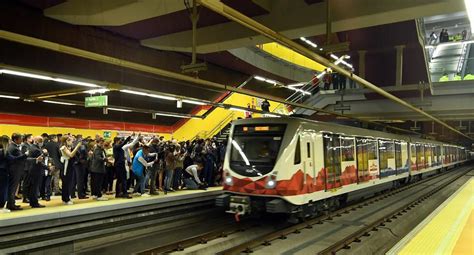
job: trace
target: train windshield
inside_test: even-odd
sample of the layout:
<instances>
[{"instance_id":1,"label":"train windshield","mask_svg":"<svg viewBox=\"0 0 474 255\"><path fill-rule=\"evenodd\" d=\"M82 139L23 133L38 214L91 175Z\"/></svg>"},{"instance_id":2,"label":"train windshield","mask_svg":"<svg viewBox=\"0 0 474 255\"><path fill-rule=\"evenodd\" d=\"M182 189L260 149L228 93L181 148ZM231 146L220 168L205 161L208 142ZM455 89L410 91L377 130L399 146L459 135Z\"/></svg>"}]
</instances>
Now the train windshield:
<instances>
[{"instance_id":1,"label":"train windshield","mask_svg":"<svg viewBox=\"0 0 474 255\"><path fill-rule=\"evenodd\" d=\"M235 125L233 135L231 142L230 166L232 170L241 175L251 177L262 176L272 171L275 164L283 137L286 125Z\"/></svg>"}]
</instances>

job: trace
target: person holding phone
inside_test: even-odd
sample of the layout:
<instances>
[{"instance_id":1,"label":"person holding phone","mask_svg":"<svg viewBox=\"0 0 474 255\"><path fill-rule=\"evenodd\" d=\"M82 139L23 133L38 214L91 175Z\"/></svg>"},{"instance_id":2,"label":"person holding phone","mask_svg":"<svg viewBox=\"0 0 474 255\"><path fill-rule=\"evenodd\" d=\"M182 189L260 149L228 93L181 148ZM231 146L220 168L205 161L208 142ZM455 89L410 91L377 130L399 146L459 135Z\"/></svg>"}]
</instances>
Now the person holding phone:
<instances>
[{"instance_id":1,"label":"person holding phone","mask_svg":"<svg viewBox=\"0 0 474 255\"><path fill-rule=\"evenodd\" d=\"M40 136L33 138L33 144L30 145L29 150L30 151L27 159L29 163L30 167L29 174L29 182L30 186L28 190L28 197L31 208L42 208L46 206L39 204L37 196L37 190L39 189L39 185L45 170L47 168L43 161L44 160L42 148L43 146L43 138Z\"/></svg>"}]
</instances>

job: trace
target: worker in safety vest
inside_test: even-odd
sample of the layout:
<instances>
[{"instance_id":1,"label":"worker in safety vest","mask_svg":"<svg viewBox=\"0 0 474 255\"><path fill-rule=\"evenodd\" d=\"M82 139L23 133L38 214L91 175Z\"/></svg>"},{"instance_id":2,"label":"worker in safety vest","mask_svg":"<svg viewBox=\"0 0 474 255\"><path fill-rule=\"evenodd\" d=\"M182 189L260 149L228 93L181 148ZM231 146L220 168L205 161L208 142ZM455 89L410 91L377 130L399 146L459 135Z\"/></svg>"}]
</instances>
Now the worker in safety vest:
<instances>
[{"instance_id":1,"label":"worker in safety vest","mask_svg":"<svg viewBox=\"0 0 474 255\"><path fill-rule=\"evenodd\" d=\"M474 75L469 73L465 75L464 80L474 80Z\"/></svg>"},{"instance_id":2,"label":"worker in safety vest","mask_svg":"<svg viewBox=\"0 0 474 255\"><path fill-rule=\"evenodd\" d=\"M442 77L440 77L439 82L445 82L449 81L449 78L447 73L444 73Z\"/></svg>"},{"instance_id":3,"label":"worker in safety vest","mask_svg":"<svg viewBox=\"0 0 474 255\"><path fill-rule=\"evenodd\" d=\"M456 73L453 79L454 81L458 81L462 80L462 78L460 74L461 73Z\"/></svg>"}]
</instances>

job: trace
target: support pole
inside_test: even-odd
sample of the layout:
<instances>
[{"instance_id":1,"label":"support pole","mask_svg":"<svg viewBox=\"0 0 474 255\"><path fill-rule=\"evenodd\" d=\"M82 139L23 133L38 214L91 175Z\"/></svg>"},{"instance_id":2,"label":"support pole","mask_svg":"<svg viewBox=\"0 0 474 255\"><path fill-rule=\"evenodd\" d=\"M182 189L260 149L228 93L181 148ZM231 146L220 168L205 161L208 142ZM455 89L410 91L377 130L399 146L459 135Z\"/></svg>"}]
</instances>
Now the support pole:
<instances>
[{"instance_id":1,"label":"support pole","mask_svg":"<svg viewBox=\"0 0 474 255\"><path fill-rule=\"evenodd\" d=\"M396 51L396 78L395 85L397 86L401 86L403 81L403 53L405 46L406 45L397 45L396 47L395 45Z\"/></svg>"}]
</instances>

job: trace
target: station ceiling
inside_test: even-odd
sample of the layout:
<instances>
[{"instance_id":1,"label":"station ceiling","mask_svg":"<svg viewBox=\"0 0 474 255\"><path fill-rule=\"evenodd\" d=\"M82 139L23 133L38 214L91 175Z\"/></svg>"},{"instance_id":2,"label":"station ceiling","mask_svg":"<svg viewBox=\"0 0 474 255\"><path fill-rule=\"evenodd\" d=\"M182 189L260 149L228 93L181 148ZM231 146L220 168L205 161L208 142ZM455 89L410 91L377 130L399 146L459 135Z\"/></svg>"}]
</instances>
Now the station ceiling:
<instances>
[{"instance_id":1,"label":"station ceiling","mask_svg":"<svg viewBox=\"0 0 474 255\"><path fill-rule=\"evenodd\" d=\"M153 0L9 0L1 2L0 29L61 44L178 73L181 71L180 66L190 63L191 39L192 32L189 11L182 0L157 1ZM392 86L395 81L395 58L394 47L402 44L406 46L405 51L403 84L411 85L428 80L422 49L419 43L414 19L464 10L464 3L458 0L423 0L419 1L359 0L352 1L332 0L332 44L349 42L349 49L342 53L350 55L357 72L359 51L367 51L366 79L380 86ZM0 56L2 64L111 83L117 83L144 89L212 101L222 96L223 91L215 90L184 82L48 50L0 39ZM209 70L199 73L199 78L235 87L240 85L251 76L258 75L287 84L299 81L281 75L278 71L264 70L232 54L228 50L253 47L258 44L266 43L270 40L205 8L200 8L200 16L198 24L198 60L207 62ZM303 36L321 45L325 43L326 16L325 3L321 0L221 0L225 4L295 40ZM98 111L78 107L72 111L61 107L47 106L45 113L58 116L97 119L124 120L142 123L174 125L180 119L165 117L152 118L147 114L136 114L116 112L103 115ZM68 89L71 85L0 75L1 92L25 95ZM195 105L184 104L178 110L174 102L145 99L116 92L109 92L110 101L117 106L159 109L165 111L188 114L195 110ZM266 83L252 80L244 88L284 98L292 93L288 90L276 88ZM42 114L36 103L22 102L14 106L1 104L0 111ZM415 97L419 95L415 91L399 93L399 97ZM70 100L80 100L81 95L64 98ZM374 93L368 93L367 98L379 99Z\"/></svg>"}]
</instances>

